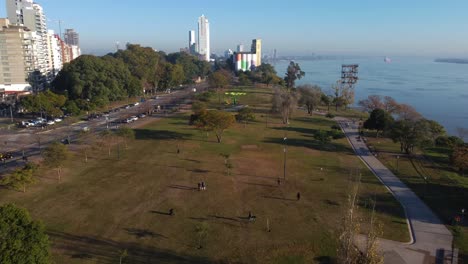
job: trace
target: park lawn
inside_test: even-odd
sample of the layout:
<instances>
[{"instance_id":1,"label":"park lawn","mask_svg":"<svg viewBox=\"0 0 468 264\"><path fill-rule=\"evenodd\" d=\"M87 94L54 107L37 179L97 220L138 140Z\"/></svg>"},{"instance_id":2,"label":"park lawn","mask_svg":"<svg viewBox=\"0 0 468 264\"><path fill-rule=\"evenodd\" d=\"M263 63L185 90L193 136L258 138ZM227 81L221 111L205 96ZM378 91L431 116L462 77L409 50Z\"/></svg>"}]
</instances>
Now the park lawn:
<instances>
[{"instance_id":1,"label":"park lawn","mask_svg":"<svg viewBox=\"0 0 468 264\"><path fill-rule=\"evenodd\" d=\"M416 193L421 199L425 201L453 232L456 247L460 248L460 253L463 263L468 263L468 227L466 224L468 221L465 217L465 225L462 227L456 227L453 220L457 215L461 216L461 208L468 209L468 178L464 177L452 170L449 164L448 153L447 149L434 147L424 150L423 154L426 159L415 158L411 158L400 153L400 145L387 138L377 138L368 137L369 143L376 148L379 154L379 159ZM399 156L398 164L395 156Z\"/></svg>"},{"instance_id":2,"label":"park lawn","mask_svg":"<svg viewBox=\"0 0 468 264\"><path fill-rule=\"evenodd\" d=\"M347 194L358 177L362 173L359 195L364 229L368 228L372 196L376 198L376 217L383 225L384 238L405 241L409 240L404 213L399 204L353 154L345 138L322 147L310 136L315 129L330 129L333 121L317 116L311 117L299 112L286 129L277 118L269 117L268 128L258 113L259 121L244 125L239 124L225 132L222 145L217 143L213 134L207 135L187 125L188 115L178 115L152 123L136 130L136 138L126 150L122 144L114 145L109 158L104 147L95 147L87 164L78 151L68 163L62 181L58 183L53 171L42 169L40 181L24 194L0 189L0 203L14 202L27 208L35 218L43 220L51 237L54 263L116 263L122 250L129 250L123 263L208 263L212 262L243 263L325 263L336 255L336 239L346 207ZM287 136L287 167L286 180L279 187L276 180L283 177L283 137ZM228 173L221 154L229 154L233 167ZM207 225L206 237L194 231L201 222ZM196 187L199 181L206 181L207 191L198 191ZM250 210L257 218L255 222L245 220ZM166 215L172 207L176 211L174 216ZM301 193L301 201L296 200L297 191ZM266 231L267 220L272 232Z\"/></svg>"}]
</instances>

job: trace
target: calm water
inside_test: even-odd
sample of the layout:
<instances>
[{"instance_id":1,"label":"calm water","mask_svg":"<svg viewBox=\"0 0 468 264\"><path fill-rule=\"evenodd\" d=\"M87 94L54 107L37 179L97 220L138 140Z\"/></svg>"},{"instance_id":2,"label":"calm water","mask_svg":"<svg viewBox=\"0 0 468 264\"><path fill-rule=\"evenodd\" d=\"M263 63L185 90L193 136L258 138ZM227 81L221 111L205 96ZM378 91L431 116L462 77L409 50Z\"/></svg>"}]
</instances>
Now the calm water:
<instances>
[{"instance_id":1,"label":"calm water","mask_svg":"<svg viewBox=\"0 0 468 264\"><path fill-rule=\"evenodd\" d=\"M450 134L456 135L456 127L468 128L468 64L435 63L433 58L402 58L398 57L392 58L392 63L386 64L383 57L366 58L302 61L297 61L306 75L298 84L310 83L319 85L324 92L331 93L330 87L341 77L341 64L359 64L359 81L356 87L356 103L369 95L374 94L393 97L399 102L411 105L427 118L435 120L444 125ZM289 63L288 61L280 61L275 65L279 75L283 76Z\"/></svg>"}]
</instances>

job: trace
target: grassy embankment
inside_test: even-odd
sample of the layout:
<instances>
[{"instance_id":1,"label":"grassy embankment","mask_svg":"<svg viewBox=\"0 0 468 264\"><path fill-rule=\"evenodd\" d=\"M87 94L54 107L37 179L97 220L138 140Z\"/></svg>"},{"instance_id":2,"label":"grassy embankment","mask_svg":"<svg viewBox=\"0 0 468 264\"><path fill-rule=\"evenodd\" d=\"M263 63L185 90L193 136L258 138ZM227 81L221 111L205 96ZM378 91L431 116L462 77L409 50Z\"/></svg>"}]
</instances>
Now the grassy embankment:
<instances>
[{"instance_id":1,"label":"grassy embankment","mask_svg":"<svg viewBox=\"0 0 468 264\"><path fill-rule=\"evenodd\" d=\"M468 263L468 212L465 212L466 215L463 224L459 225L454 222L455 215L461 216L461 209L468 210L468 178L462 176L452 169L449 163L449 156L450 150L446 148L435 147L427 149L413 156L403 155L400 152L400 147L398 143L394 143L390 139L382 138L369 137L369 142L379 153L379 159L389 168L435 211L453 232L455 240L455 247L460 248L461 257L464 263ZM400 156L397 163L397 156Z\"/></svg>"},{"instance_id":2,"label":"grassy embankment","mask_svg":"<svg viewBox=\"0 0 468 264\"><path fill-rule=\"evenodd\" d=\"M54 171L42 169L38 183L30 188L25 194L3 189L0 193L1 203L14 202L27 208L36 219L42 219L46 225L53 243L52 250L54 263L116 263L122 250L129 250L123 263L206 263L220 261L251 263L327 263L336 255L336 237L346 205L347 194L359 169L362 174L360 193L362 209L363 229L367 229L370 213L370 199L376 197L376 216L383 224L384 238L405 241L409 239L402 209L397 202L353 154L345 138L322 147L311 135L317 129L329 130L334 122L323 117L315 116L311 117L299 111L287 129L278 118L270 116L266 119L264 114L269 107L271 92L267 89L244 89L249 95L239 98L240 102L256 108L257 121L246 125L239 124L225 132L223 144L216 144L214 134L207 135L187 125L189 116L183 114L158 121L136 130L136 140L129 143L129 149L120 146L120 159L115 144L109 158L106 148L99 144L93 149L87 164L79 151L67 164L61 184L57 182ZM287 135L287 168L286 183L278 186L277 179L283 177L283 137ZM233 167L228 175L221 153L228 153ZM207 226L206 237L194 231L201 222ZM197 191L197 182L206 181L207 191ZM254 223L245 220L250 210L257 218ZM176 211L174 216L166 215L172 207ZM301 193L301 201L296 200L297 191ZM267 220L272 232L266 232ZM203 247L199 250L200 238ZM181 151L177 155L177 145Z\"/></svg>"}]
</instances>

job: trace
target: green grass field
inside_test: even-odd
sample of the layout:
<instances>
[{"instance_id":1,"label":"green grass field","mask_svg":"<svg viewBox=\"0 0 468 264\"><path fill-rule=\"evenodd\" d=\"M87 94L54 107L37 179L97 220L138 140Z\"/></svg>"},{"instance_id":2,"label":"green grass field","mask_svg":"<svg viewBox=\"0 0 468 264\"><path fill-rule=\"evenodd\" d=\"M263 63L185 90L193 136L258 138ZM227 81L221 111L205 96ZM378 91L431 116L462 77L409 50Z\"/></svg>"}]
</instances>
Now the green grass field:
<instances>
[{"instance_id":1,"label":"green grass field","mask_svg":"<svg viewBox=\"0 0 468 264\"><path fill-rule=\"evenodd\" d=\"M50 234L54 263L118 263L120 252L127 249L128 255L122 263L330 263L336 253L336 240L350 188L361 173L360 200L364 231L368 226L372 198L376 199L376 217L383 225L384 238L402 241L409 241L408 231L402 208L380 183L353 154L345 138L323 146L314 140L311 134L317 129L329 130L335 122L319 116L310 117L301 112L296 113L289 127L284 127L278 118L264 116L269 103L270 90L265 89L243 89L249 94L238 101L253 107L258 111L257 121L247 125L237 124L225 133L222 144L218 144L213 133L207 135L188 125L188 114L182 114L158 121L136 130L136 138L126 150L122 145L113 145L111 155L107 156L107 149L99 145L94 148L87 164L79 151L67 165L60 184L51 170L41 169L39 181L24 194L4 189L0 190L1 203L14 202L27 208L34 218L43 220ZM286 182L278 186L277 179L283 177L283 139L287 136ZM221 154L229 154L233 168L228 173ZM207 184L207 191L197 191L197 183L203 181ZM249 211L257 217L255 223L246 220ZM206 227L203 233L194 231L202 224ZM167 215L171 207L175 213L174 217ZM301 192L301 201L296 200L297 192ZM272 231L267 232L267 221Z\"/></svg>"}]
</instances>

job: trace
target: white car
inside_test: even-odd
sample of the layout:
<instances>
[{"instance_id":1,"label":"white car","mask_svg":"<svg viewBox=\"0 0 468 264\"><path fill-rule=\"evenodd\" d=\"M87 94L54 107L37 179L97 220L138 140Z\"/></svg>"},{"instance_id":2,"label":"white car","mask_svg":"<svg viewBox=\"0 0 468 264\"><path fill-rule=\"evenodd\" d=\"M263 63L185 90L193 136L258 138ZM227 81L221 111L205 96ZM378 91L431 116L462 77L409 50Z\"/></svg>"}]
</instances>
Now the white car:
<instances>
[{"instance_id":1,"label":"white car","mask_svg":"<svg viewBox=\"0 0 468 264\"><path fill-rule=\"evenodd\" d=\"M64 121L60 118L56 118L53 120L57 123Z\"/></svg>"},{"instance_id":2,"label":"white car","mask_svg":"<svg viewBox=\"0 0 468 264\"><path fill-rule=\"evenodd\" d=\"M133 120L131 121L137 121L139 118L136 116L132 116L129 118Z\"/></svg>"},{"instance_id":3,"label":"white car","mask_svg":"<svg viewBox=\"0 0 468 264\"><path fill-rule=\"evenodd\" d=\"M55 123L55 121L54 120L50 120L45 123L48 125L54 125Z\"/></svg>"},{"instance_id":4,"label":"white car","mask_svg":"<svg viewBox=\"0 0 468 264\"><path fill-rule=\"evenodd\" d=\"M136 106L137 106L141 103L137 102L133 105Z\"/></svg>"}]
</instances>

